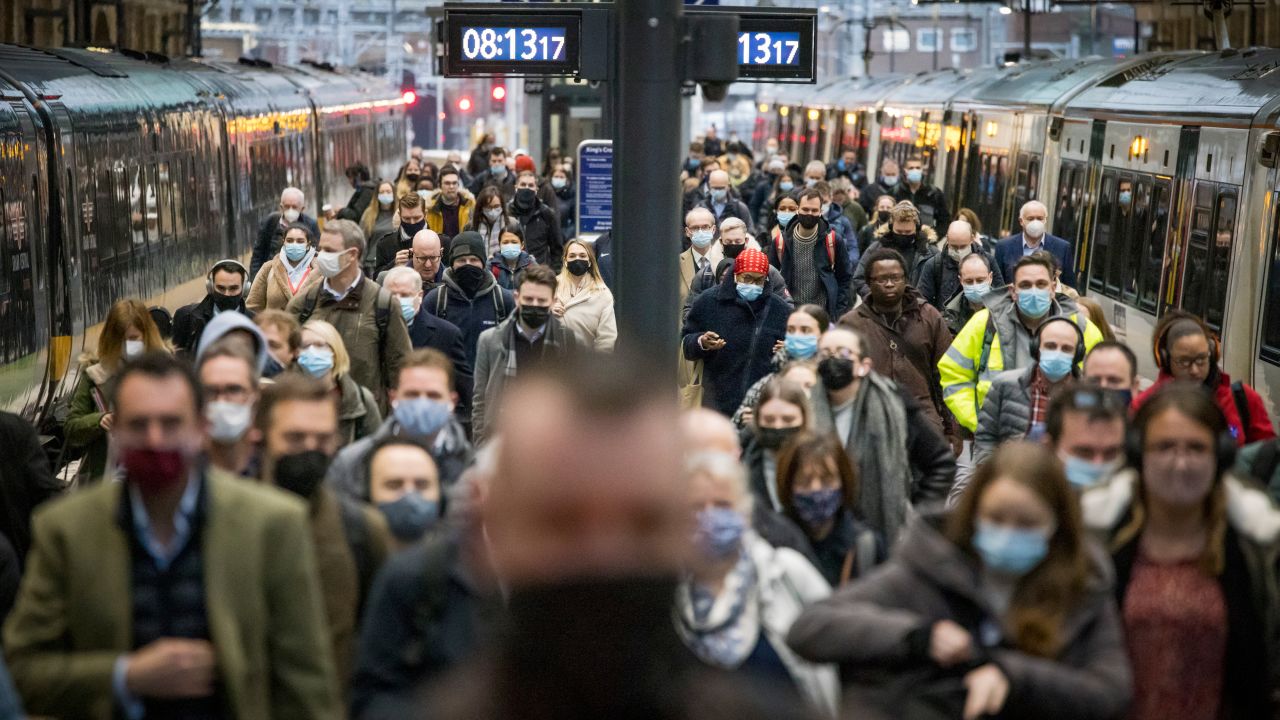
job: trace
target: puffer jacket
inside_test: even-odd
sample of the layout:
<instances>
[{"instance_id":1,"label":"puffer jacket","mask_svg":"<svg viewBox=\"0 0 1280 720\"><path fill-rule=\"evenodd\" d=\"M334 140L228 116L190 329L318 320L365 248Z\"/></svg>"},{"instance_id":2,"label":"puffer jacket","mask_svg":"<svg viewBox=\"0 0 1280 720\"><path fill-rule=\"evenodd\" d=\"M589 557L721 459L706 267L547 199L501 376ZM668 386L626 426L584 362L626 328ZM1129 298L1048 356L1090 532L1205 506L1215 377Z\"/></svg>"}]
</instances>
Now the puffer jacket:
<instances>
[{"instance_id":1,"label":"puffer jacket","mask_svg":"<svg viewBox=\"0 0 1280 720\"><path fill-rule=\"evenodd\" d=\"M936 365L951 344L952 337L939 312L927 303L913 287L907 286L903 299L903 312L891 323L867 301L839 319L839 324L857 329L867 340L867 356L871 358L876 372L892 380L915 398L926 415L940 434L946 434L951 423L939 390Z\"/></svg>"},{"instance_id":2,"label":"puffer jacket","mask_svg":"<svg viewBox=\"0 0 1280 720\"><path fill-rule=\"evenodd\" d=\"M875 239L861 256L852 277L852 288L864 301L869 298L870 289L866 279L867 272L866 259L869 254L880 247L889 247L900 252L906 262L908 284L918 288L923 266L927 260L939 252L935 246L937 235L931 227L923 226L917 233L915 246L907 250L888 244L884 241L892 231L892 224L885 224L878 227L874 232Z\"/></svg>"},{"instance_id":3,"label":"puffer jacket","mask_svg":"<svg viewBox=\"0 0 1280 720\"><path fill-rule=\"evenodd\" d=\"M473 297L467 296L452 276L452 268L444 272L441 285L431 290L424 299L423 307L428 313L454 324L461 331L469 365L474 369L477 345L481 332L495 326L509 316L515 308L514 293L500 287L496 280L486 280Z\"/></svg>"},{"instance_id":4,"label":"puffer jacket","mask_svg":"<svg viewBox=\"0 0 1280 720\"><path fill-rule=\"evenodd\" d=\"M1228 634L1223 693L1229 700L1223 720L1244 720L1280 717L1274 688L1280 687L1280 591L1277 584L1277 563L1280 558L1280 512L1263 491L1228 473L1223 479L1227 520L1225 566L1220 581L1226 602ZM1116 571L1115 593L1122 608L1141 540L1141 531L1124 545L1116 546L1117 532L1131 523L1136 485L1142 480L1136 470L1126 469L1115 474L1107 483L1086 490L1081 497L1083 523L1110 550Z\"/></svg>"},{"instance_id":5,"label":"puffer jacket","mask_svg":"<svg viewBox=\"0 0 1280 720\"><path fill-rule=\"evenodd\" d=\"M928 655L928 633L933 624L944 619L958 623L982 644L982 627L999 618L983 591L981 569L972 554L959 548L941 533L941 516L931 516L915 521L887 564L863 580L846 586L827 599L810 606L792 627L787 640L797 654L814 662L840 663L846 690L844 710L848 717L900 718L914 716L903 706L930 698L953 712L937 712L934 717L959 717L966 693L961 678L974 667L940 668ZM982 648L1009 680L1009 693L999 717L1011 720L1112 720L1122 716L1131 696L1132 681L1118 613L1112 594L1112 572L1103 551L1090 543L1090 571L1083 596L1065 617L1061 630L1062 648L1054 659L1033 656L998 642Z\"/></svg>"},{"instance_id":6,"label":"puffer jacket","mask_svg":"<svg viewBox=\"0 0 1280 720\"><path fill-rule=\"evenodd\" d=\"M984 461L1000 443L1025 437L1031 426L1031 385L1035 379L1038 365L1030 365L1025 368L1002 372L995 378L981 408L974 442L975 464Z\"/></svg>"},{"instance_id":7,"label":"puffer jacket","mask_svg":"<svg viewBox=\"0 0 1280 720\"><path fill-rule=\"evenodd\" d=\"M428 228L439 234L444 232L443 203L440 191L436 190L427 200L426 224ZM469 191L461 187L459 191L458 214L458 227L460 232L466 228L475 209L475 198ZM442 235L443 240L447 242L449 238Z\"/></svg>"},{"instance_id":8,"label":"puffer jacket","mask_svg":"<svg viewBox=\"0 0 1280 720\"><path fill-rule=\"evenodd\" d=\"M976 312L955 338L938 365L944 401L961 426L972 432L976 431L979 411L993 380L1001 371L1022 368L1031 364L1030 349L1033 337L1020 320L1008 286L984 296L985 308ZM1083 329L1086 352L1102 339L1102 334L1077 307L1073 300L1064 295L1058 295L1046 317L1066 315ZM989 322L993 331L988 340L987 331Z\"/></svg>"}]
</instances>

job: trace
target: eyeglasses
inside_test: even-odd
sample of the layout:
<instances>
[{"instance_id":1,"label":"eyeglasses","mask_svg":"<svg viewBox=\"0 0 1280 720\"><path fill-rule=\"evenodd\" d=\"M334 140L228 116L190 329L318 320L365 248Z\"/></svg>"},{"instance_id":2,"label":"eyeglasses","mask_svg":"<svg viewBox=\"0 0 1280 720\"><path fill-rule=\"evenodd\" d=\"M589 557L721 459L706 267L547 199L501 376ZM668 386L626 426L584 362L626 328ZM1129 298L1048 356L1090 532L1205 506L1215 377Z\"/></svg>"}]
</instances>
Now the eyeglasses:
<instances>
[{"instance_id":1,"label":"eyeglasses","mask_svg":"<svg viewBox=\"0 0 1280 720\"><path fill-rule=\"evenodd\" d=\"M838 348L834 350L824 349L819 352L820 359L828 359L836 357L857 362L861 360L857 352L849 348Z\"/></svg>"},{"instance_id":2,"label":"eyeglasses","mask_svg":"<svg viewBox=\"0 0 1280 720\"><path fill-rule=\"evenodd\" d=\"M1172 358L1172 364L1180 369L1187 370L1194 366L1199 367L1207 367L1211 358L1209 354L1203 354L1198 356L1182 358Z\"/></svg>"},{"instance_id":3,"label":"eyeglasses","mask_svg":"<svg viewBox=\"0 0 1280 720\"><path fill-rule=\"evenodd\" d=\"M417 262L424 264L439 262L442 258L442 254L425 256L421 255L415 255L414 258Z\"/></svg>"},{"instance_id":4,"label":"eyeglasses","mask_svg":"<svg viewBox=\"0 0 1280 720\"><path fill-rule=\"evenodd\" d=\"M704 231L702 230L713 231L715 229L713 225L696 225L694 226L689 226L689 230L694 231Z\"/></svg>"},{"instance_id":5,"label":"eyeglasses","mask_svg":"<svg viewBox=\"0 0 1280 720\"><path fill-rule=\"evenodd\" d=\"M203 388L205 397L207 401L216 401L223 400L235 403L243 403L249 397L250 389L241 385L231 385L219 386L207 385Z\"/></svg>"}]
</instances>

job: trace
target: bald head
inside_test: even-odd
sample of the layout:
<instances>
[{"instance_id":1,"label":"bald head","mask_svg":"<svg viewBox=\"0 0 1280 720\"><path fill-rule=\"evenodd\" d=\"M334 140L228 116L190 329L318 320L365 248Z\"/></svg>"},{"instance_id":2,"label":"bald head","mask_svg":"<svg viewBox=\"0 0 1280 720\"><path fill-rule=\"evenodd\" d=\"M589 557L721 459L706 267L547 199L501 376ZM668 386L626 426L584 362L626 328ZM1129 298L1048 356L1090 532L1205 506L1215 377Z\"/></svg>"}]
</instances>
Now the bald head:
<instances>
[{"instance_id":1,"label":"bald head","mask_svg":"<svg viewBox=\"0 0 1280 720\"><path fill-rule=\"evenodd\" d=\"M729 174L725 171L721 169L716 169L709 172L707 185L712 190L723 190L728 188L730 180Z\"/></svg>"},{"instance_id":2,"label":"bald head","mask_svg":"<svg viewBox=\"0 0 1280 720\"><path fill-rule=\"evenodd\" d=\"M413 235L411 251L412 265L426 283L434 282L441 264L442 248L442 241L437 233L429 229L424 229Z\"/></svg>"},{"instance_id":3,"label":"bald head","mask_svg":"<svg viewBox=\"0 0 1280 720\"><path fill-rule=\"evenodd\" d=\"M499 421L503 442L488 498L483 510L494 563L501 577L513 587L561 582L592 577L672 575L687 560L691 523L681 465L683 452L674 405L663 393L625 380L626 371L614 372L616 387L609 389L604 380L587 377L596 371L577 367L572 371L556 369L557 375L527 378L507 391Z\"/></svg>"},{"instance_id":4,"label":"bald head","mask_svg":"<svg viewBox=\"0 0 1280 720\"><path fill-rule=\"evenodd\" d=\"M711 228L715 228L715 217L710 211L702 207L696 207L688 212L685 217L685 222L686 230L691 232L695 228L706 226Z\"/></svg>"},{"instance_id":5,"label":"bald head","mask_svg":"<svg viewBox=\"0 0 1280 720\"><path fill-rule=\"evenodd\" d=\"M966 220L955 220L949 225L946 238L946 242L949 247L955 249L960 249L969 248L974 240L972 226Z\"/></svg>"},{"instance_id":6,"label":"bald head","mask_svg":"<svg viewBox=\"0 0 1280 720\"><path fill-rule=\"evenodd\" d=\"M737 431L732 422L721 414L707 408L694 408L683 413L680 418L681 435L692 451L705 452L721 452L738 458L741 454L741 448Z\"/></svg>"}]
</instances>

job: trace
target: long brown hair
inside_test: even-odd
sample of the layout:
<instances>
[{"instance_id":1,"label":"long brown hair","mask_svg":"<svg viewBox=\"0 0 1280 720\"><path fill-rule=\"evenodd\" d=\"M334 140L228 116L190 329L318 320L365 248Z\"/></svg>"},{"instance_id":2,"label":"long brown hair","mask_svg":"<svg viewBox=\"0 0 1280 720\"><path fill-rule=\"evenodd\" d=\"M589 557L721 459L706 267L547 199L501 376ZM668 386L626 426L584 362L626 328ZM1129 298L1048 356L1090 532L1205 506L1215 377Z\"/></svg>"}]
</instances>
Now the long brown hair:
<instances>
[{"instance_id":1,"label":"long brown hair","mask_svg":"<svg viewBox=\"0 0 1280 720\"><path fill-rule=\"evenodd\" d=\"M976 555L972 544L979 501L989 486L998 480L1009 479L1029 489L1050 507L1056 521L1056 528L1050 540L1048 553L1044 560L1016 584L1004 628L1019 650L1042 657L1056 657L1061 650L1064 619L1083 593L1088 569L1078 500L1070 488L1058 459L1043 445L1024 442L1013 442L1000 447L975 473L957 508L948 516L945 531L948 538L967 553Z\"/></svg>"},{"instance_id":2,"label":"long brown hair","mask_svg":"<svg viewBox=\"0 0 1280 720\"><path fill-rule=\"evenodd\" d=\"M168 349L147 307L140 301L133 299L121 299L114 303L109 310L104 321L97 348L98 361L108 370L114 372L120 365L123 358L125 343L125 337L130 327L136 327L142 332L145 351L149 352Z\"/></svg>"},{"instance_id":3,"label":"long brown hair","mask_svg":"<svg viewBox=\"0 0 1280 720\"><path fill-rule=\"evenodd\" d=\"M758 427L761 408L770 401L776 399L800 407L802 416L802 429L809 429L813 423L811 406L807 392L798 383L786 380L780 377L775 377L766 382L753 409L754 413L753 424Z\"/></svg>"},{"instance_id":4,"label":"long brown hair","mask_svg":"<svg viewBox=\"0 0 1280 720\"><path fill-rule=\"evenodd\" d=\"M1170 383L1162 388L1143 404L1135 416L1133 427L1143 447L1149 425L1167 412L1175 412L1207 430L1212 436L1213 447L1217 448L1229 431L1226 419L1210 394L1196 384ZM1225 539L1227 526L1224 466L1230 463L1219 463L1203 509L1208 540L1198 562L1202 571L1213 577L1221 575L1225 566ZM1134 540L1143 530L1147 519L1145 485L1141 477L1142 469L1140 465L1136 469L1140 476L1135 485L1129 522L1117 531L1111 543L1111 550L1118 550Z\"/></svg>"},{"instance_id":5,"label":"long brown hair","mask_svg":"<svg viewBox=\"0 0 1280 720\"><path fill-rule=\"evenodd\" d=\"M784 444L779 453L776 476L778 499L785 515L800 526L805 527L794 509L794 482L805 470L816 465L826 468L826 460L831 460L840 479L844 508L852 510L856 505L859 489L857 472L843 445L834 434L801 430Z\"/></svg>"}]
</instances>

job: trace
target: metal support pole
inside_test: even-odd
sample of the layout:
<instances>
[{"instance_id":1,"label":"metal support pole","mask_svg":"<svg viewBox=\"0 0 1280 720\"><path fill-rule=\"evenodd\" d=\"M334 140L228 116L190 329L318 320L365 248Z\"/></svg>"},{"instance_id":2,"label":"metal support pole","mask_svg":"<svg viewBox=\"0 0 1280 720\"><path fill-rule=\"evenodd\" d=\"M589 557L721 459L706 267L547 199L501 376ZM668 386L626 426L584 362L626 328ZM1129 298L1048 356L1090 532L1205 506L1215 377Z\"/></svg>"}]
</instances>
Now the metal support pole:
<instances>
[{"instance_id":1,"label":"metal support pole","mask_svg":"<svg viewBox=\"0 0 1280 720\"><path fill-rule=\"evenodd\" d=\"M1023 33L1024 37L1023 48L1023 61L1031 60L1032 40L1031 36L1032 30L1032 11L1031 0L1025 0L1024 11L1024 24Z\"/></svg>"},{"instance_id":2,"label":"metal support pole","mask_svg":"<svg viewBox=\"0 0 1280 720\"><path fill-rule=\"evenodd\" d=\"M632 201L615 201L612 233L618 292L617 315L620 341L633 352L642 353L646 362L658 372L674 378L678 344L678 247L675 243L680 231L679 143L675 142L680 130L681 22L683 12L680 0L618 0L616 12L616 50L614 64L614 180L615 196L623 191Z\"/></svg>"}]
</instances>

